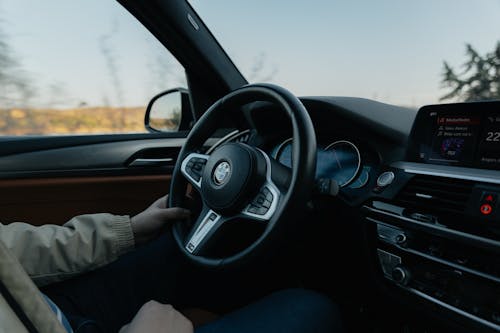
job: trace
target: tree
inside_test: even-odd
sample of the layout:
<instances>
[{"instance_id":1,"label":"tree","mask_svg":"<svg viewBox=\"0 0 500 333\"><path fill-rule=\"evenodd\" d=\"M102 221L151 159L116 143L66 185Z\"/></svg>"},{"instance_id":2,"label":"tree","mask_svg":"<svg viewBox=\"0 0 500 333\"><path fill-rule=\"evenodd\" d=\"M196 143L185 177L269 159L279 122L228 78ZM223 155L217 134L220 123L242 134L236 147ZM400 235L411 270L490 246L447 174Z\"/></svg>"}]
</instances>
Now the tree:
<instances>
[{"instance_id":1,"label":"tree","mask_svg":"<svg viewBox=\"0 0 500 333\"><path fill-rule=\"evenodd\" d=\"M19 63L8 44L6 35L0 30L0 107L8 107L17 104L27 104L28 100L33 96L34 92L33 88L30 84L21 68Z\"/></svg>"},{"instance_id":2,"label":"tree","mask_svg":"<svg viewBox=\"0 0 500 333\"><path fill-rule=\"evenodd\" d=\"M267 63L267 57L265 53L261 53L256 57L255 56L254 61L248 77L250 82L268 82L274 79L275 75L277 74L278 70L276 66L274 66L270 69L268 68Z\"/></svg>"},{"instance_id":3,"label":"tree","mask_svg":"<svg viewBox=\"0 0 500 333\"><path fill-rule=\"evenodd\" d=\"M442 85L452 90L447 94L440 98L444 100L456 98L463 101L474 101L483 100L500 99L500 40L493 51L482 56L469 44L466 44L466 52L467 60L463 65L464 69L461 73L457 73L445 60L444 67Z\"/></svg>"}]
</instances>

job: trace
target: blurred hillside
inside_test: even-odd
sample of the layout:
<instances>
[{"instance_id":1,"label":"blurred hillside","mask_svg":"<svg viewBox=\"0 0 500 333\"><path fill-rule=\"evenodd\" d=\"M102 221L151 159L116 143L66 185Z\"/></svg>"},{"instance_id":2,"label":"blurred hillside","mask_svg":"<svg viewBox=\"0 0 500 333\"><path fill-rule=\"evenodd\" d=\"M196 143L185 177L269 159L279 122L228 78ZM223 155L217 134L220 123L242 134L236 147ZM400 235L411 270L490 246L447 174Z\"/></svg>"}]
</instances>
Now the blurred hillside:
<instances>
[{"instance_id":1,"label":"blurred hillside","mask_svg":"<svg viewBox=\"0 0 500 333\"><path fill-rule=\"evenodd\" d=\"M20 109L16 108L8 109L0 109L0 136L7 136L26 135L89 134L144 132L145 132L144 121L145 107L125 107L121 108L111 107L82 107L84 108L66 109Z\"/></svg>"}]
</instances>

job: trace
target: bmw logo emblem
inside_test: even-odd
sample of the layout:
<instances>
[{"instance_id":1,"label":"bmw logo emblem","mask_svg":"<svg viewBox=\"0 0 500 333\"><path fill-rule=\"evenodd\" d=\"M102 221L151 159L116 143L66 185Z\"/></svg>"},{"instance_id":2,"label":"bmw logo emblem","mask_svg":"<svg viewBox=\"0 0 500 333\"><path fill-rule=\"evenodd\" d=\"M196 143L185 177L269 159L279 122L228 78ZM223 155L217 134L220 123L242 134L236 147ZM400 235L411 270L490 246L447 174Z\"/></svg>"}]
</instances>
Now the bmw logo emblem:
<instances>
[{"instance_id":1,"label":"bmw logo emblem","mask_svg":"<svg viewBox=\"0 0 500 333\"><path fill-rule=\"evenodd\" d=\"M225 161L224 161L222 162L221 162L215 167L213 175L213 179L216 185L223 185L228 179L230 175L231 171L231 167L229 163Z\"/></svg>"}]
</instances>

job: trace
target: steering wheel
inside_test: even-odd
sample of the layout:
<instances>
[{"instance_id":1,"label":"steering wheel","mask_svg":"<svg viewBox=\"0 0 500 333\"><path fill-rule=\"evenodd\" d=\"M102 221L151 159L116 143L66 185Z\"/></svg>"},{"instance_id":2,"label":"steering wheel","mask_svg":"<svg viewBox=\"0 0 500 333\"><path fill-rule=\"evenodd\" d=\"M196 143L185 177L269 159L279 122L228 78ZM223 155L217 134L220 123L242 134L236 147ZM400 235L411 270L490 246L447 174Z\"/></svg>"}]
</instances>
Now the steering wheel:
<instances>
[{"instance_id":1,"label":"steering wheel","mask_svg":"<svg viewBox=\"0 0 500 333\"><path fill-rule=\"evenodd\" d=\"M191 226L181 221L174 223L172 230L175 241L182 253L197 264L209 267L218 267L244 263L254 257L272 250L284 233L287 222L291 223L305 206L310 197L313 188L316 164L316 140L313 126L307 111L299 99L282 87L269 84L251 84L235 90L214 103L195 124L180 152L172 175L168 206L183 206L188 182L199 192L202 203L201 213ZM230 112L236 112L242 106L255 101L272 102L285 111L291 121L293 129L293 158L291 170L281 165L257 147L242 143L225 143L209 155L200 153L205 142L215 131L223 118ZM235 254L222 258L206 257L207 249L222 225L233 222L237 219L243 218L265 225L264 230L249 246Z\"/></svg>"}]
</instances>

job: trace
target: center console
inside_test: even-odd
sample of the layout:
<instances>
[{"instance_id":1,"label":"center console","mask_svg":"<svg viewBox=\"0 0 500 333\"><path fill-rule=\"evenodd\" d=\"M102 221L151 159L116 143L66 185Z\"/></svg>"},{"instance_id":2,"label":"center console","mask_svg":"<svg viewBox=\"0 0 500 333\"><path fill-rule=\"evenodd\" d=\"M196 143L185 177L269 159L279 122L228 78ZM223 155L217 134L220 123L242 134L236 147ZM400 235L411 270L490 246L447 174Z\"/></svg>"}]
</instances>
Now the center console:
<instances>
[{"instance_id":1,"label":"center console","mask_svg":"<svg viewBox=\"0 0 500 333\"><path fill-rule=\"evenodd\" d=\"M364 218L370 227L376 248L373 253L379 276L390 289L404 297L410 297L432 312L452 317L474 332L500 332L500 102L483 102L427 106L419 110L410 138L406 161L393 163L382 173L369 201L363 206Z\"/></svg>"}]
</instances>

